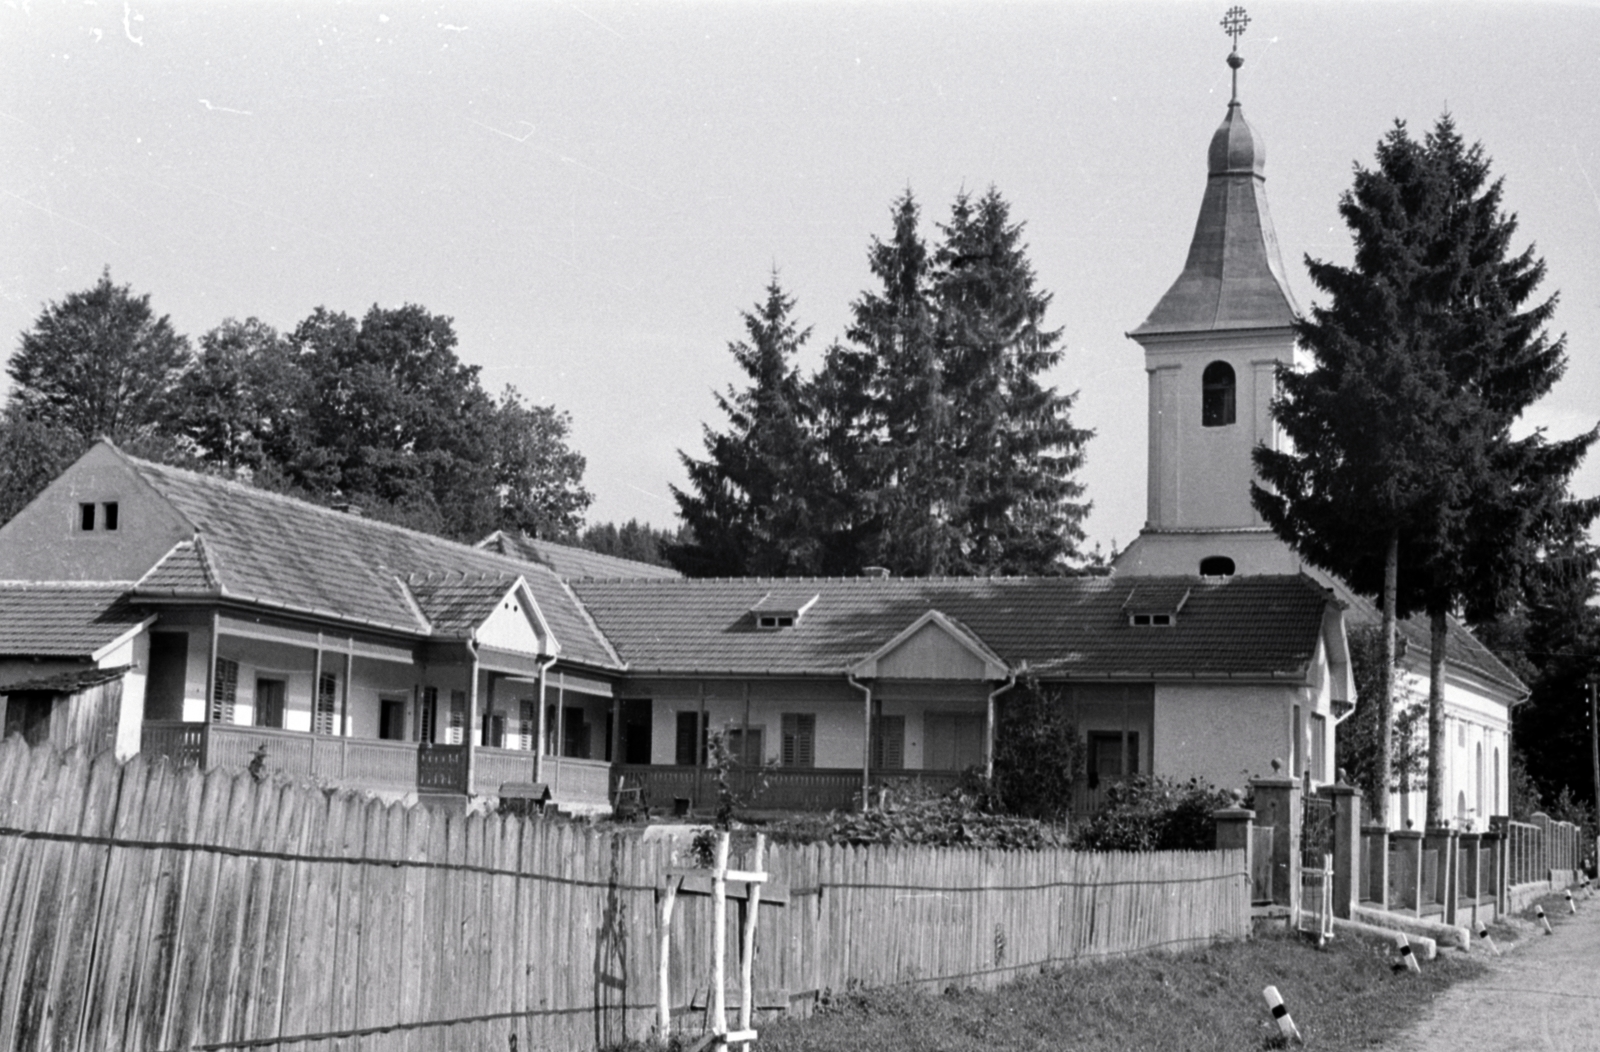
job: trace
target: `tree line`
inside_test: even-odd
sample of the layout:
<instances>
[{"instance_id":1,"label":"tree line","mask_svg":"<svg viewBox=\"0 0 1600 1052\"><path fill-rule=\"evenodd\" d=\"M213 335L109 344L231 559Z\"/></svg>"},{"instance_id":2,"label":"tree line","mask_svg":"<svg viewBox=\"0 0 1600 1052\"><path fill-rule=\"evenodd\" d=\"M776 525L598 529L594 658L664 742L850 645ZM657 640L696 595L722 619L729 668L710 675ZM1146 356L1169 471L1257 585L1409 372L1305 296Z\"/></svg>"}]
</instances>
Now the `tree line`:
<instances>
[{"instance_id":1,"label":"tree line","mask_svg":"<svg viewBox=\"0 0 1600 1052\"><path fill-rule=\"evenodd\" d=\"M0 522L5 522L98 438L107 437L131 453L236 479L320 503L358 505L364 514L471 543L496 529L575 538L592 497L582 484L585 460L568 446L569 414L528 402L509 386L496 396L482 388L478 367L460 362L452 319L416 305L370 309L361 319L320 307L286 333L255 318L226 320L193 343L152 309L149 296L113 282L108 269L95 285L46 306L7 364L14 388L0 416Z\"/></svg>"},{"instance_id":2,"label":"tree line","mask_svg":"<svg viewBox=\"0 0 1600 1052\"><path fill-rule=\"evenodd\" d=\"M673 490L690 539L667 548L670 561L688 576L855 575L875 567L901 575L1060 574L1078 564L1088 502L1076 477L1092 432L1071 425L1074 395L1061 393L1042 379L1061 359L1060 330L1045 323L1052 296L1038 287L1021 233L1004 198L993 187L981 196L959 193L931 245L924 235L919 205L909 190L893 203L889 237L873 239L867 256L875 284L854 301L846 335L827 346L820 369L803 376L796 360L812 334L794 318L795 302L773 274L764 299L743 315L746 338L728 347L749 384L715 396L726 427L704 427L704 458L681 454L689 486Z\"/></svg>"}]
</instances>

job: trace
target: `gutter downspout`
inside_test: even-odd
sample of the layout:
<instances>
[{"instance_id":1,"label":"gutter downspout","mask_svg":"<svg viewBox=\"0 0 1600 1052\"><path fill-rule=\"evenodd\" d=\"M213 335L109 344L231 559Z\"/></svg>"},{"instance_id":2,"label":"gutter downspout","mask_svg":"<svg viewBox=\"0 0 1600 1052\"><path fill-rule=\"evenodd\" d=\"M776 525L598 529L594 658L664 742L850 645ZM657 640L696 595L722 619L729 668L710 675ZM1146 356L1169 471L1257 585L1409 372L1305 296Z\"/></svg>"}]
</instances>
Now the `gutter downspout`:
<instances>
[{"instance_id":1,"label":"gutter downspout","mask_svg":"<svg viewBox=\"0 0 1600 1052\"><path fill-rule=\"evenodd\" d=\"M1006 682L988 695L986 705L985 777L986 781L992 781L996 722L996 698L1016 686L1017 678L1016 672L1009 672Z\"/></svg>"},{"instance_id":2,"label":"gutter downspout","mask_svg":"<svg viewBox=\"0 0 1600 1052\"><path fill-rule=\"evenodd\" d=\"M864 752L862 764L863 782L862 811L870 810L870 783L872 712L872 689L870 685L864 684L857 680L853 672L847 672L847 680L850 685L864 693L864 723L865 727Z\"/></svg>"},{"instance_id":3,"label":"gutter downspout","mask_svg":"<svg viewBox=\"0 0 1600 1052\"><path fill-rule=\"evenodd\" d=\"M478 716L478 695L479 655L475 639L469 637L466 641L466 648L471 656L466 725L464 729L465 743L467 747L466 760L466 794L469 798L475 794L476 760L475 756L476 748L474 723Z\"/></svg>"},{"instance_id":4,"label":"gutter downspout","mask_svg":"<svg viewBox=\"0 0 1600 1052\"><path fill-rule=\"evenodd\" d=\"M547 744L547 723L546 719L547 705L546 695L548 671L557 660L557 655L551 655L547 660L539 664L538 672L537 728L534 782L544 783L544 761Z\"/></svg>"}]
</instances>

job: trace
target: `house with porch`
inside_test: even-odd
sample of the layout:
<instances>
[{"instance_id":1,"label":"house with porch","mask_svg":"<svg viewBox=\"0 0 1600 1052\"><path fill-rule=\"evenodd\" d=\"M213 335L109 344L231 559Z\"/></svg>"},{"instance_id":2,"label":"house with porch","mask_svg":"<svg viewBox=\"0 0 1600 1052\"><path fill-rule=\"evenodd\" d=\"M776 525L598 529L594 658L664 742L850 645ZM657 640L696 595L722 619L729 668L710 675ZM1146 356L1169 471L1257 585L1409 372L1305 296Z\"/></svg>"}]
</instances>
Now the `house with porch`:
<instances>
[{"instance_id":1,"label":"house with porch","mask_svg":"<svg viewBox=\"0 0 1600 1052\"><path fill-rule=\"evenodd\" d=\"M1352 697L1340 600L1304 576L972 579L688 580L659 575L568 579L546 562L460 544L218 478L140 460L99 442L0 532L0 645L0 674L30 686L7 694L7 713L70 703L71 690L44 697L47 674L118 680L116 699L96 701L120 755L142 750L208 766L265 766L392 795L493 796L538 783L569 808L605 808L616 784L641 789L655 807L708 802L707 741L719 732L745 767L768 766L760 808L844 807L909 777L946 785L964 770L989 764L998 712L1021 675L1038 677L1070 707L1088 753L1079 809L1092 810L1106 786L1145 771L1232 785L1287 758L1323 780L1331 775L1334 727Z\"/></svg>"}]
</instances>

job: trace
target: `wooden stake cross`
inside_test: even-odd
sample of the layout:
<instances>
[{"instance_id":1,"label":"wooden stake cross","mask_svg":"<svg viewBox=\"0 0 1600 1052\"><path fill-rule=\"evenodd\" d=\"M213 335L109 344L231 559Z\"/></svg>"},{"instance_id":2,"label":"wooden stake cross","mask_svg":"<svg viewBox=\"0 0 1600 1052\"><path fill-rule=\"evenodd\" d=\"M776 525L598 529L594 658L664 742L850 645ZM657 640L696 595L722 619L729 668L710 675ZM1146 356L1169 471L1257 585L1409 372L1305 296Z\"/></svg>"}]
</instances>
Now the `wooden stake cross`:
<instances>
[{"instance_id":1,"label":"wooden stake cross","mask_svg":"<svg viewBox=\"0 0 1600 1052\"><path fill-rule=\"evenodd\" d=\"M710 997L711 1033L693 1048L701 1049L739 1044L748 1045L756 1040L757 1033L752 1027L752 1013L754 1005L753 962L758 915L763 886L770 880L765 870L766 834L757 834L751 871L729 869L730 834L719 832L709 882L713 913L712 975ZM703 894L707 873L704 869L671 867L661 898L658 929L659 954L657 1030L662 1040L666 1040L671 1028L670 987L670 932L674 904L678 894ZM730 882L743 885L747 902L741 934L739 1029L728 1030L726 1003L727 902ZM780 888L774 904L782 903L787 897Z\"/></svg>"}]
</instances>

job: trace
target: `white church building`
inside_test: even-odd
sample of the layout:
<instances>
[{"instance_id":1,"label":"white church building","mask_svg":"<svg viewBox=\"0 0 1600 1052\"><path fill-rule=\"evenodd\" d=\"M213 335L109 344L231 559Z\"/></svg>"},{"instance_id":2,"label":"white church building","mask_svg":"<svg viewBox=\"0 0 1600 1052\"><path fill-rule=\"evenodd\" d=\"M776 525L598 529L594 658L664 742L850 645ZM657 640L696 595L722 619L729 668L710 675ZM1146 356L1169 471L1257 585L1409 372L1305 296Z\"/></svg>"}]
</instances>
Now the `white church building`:
<instances>
[{"instance_id":1,"label":"white church building","mask_svg":"<svg viewBox=\"0 0 1600 1052\"><path fill-rule=\"evenodd\" d=\"M1301 312L1289 287L1267 200L1264 141L1245 119L1236 93L1209 146L1206 186L1183 270L1143 323L1127 334L1143 348L1148 382L1147 520L1139 535L1113 562L1117 576L1197 574L1208 576L1307 574L1327 584L1347 605L1346 619L1351 628L1380 620L1375 605L1320 569L1303 562L1263 521L1250 501L1253 447L1280 448L1285 440L1269 415L1278 367L1298 364L1294 325ZM1487 829L1489 816L1507 814L1511 708L1526 698L1527 688L1460 624L1452 621L1444 697L1446 735L1445 805L1449 818L1460 828ZM1427 699L1429 628L1420 619L1401 624L1401 707L1410 699ZM1389 819L1397 827L1424 825L1426 774L1392 795ZM1427 757L1426 740L1416 746Z\"/></svg>"}]
</instances>

